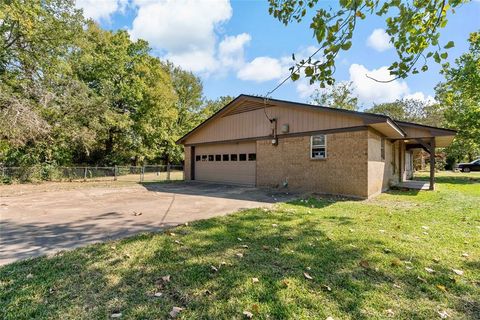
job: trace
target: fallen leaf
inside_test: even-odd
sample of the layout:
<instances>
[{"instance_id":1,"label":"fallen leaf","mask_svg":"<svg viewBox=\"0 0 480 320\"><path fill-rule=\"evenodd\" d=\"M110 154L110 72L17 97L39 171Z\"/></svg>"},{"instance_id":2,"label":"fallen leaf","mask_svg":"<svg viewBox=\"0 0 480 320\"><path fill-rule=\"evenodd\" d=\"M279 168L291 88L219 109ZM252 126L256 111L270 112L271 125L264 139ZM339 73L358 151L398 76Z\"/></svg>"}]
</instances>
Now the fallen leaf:
<instances>
[{"instance_id":1,"label":"fallen leaf","mask_svg":"<svg viewBox=\"0 0 480 320\"><path fill-rule=\"evenodd\" d=\"M111 318L120 318L122 315L122 313L112 313L111 316Z\"/></svg>"},{"instance_id":2,"label":"fallen leaf","mask_svg":"<svg viewBox=\"0 0 480 320\"><path fill-rule=\"evenodd\" d=\"M381 233L385 233L385 230L382 229L378 231Z\"/></svg>"},{"instance_id":3,"label":"fallen leaf","mask_svg":"<svg viewBox=\"0 0 480 320\"><path fill-rule=\"evenodd\" d=\"M322 285L322 289L324 289L326 291L331 292L332 291L331 287L330 287L327 285Z\"/></svg>"},{"instance_id":4,"label":"fallen leaf","mask_svg":"<svg viewBox=\"0 0 480 320\"><path fill-rule=\"evenodd\" d=\"M285 279L283 280L281 281L283 282L281 282L284 287L288 287L289 285L289 281Z\"/></svg>"},{"instance_id":5,"label":"fallen leaf","mask_svg":"<svg viewBox=\"0 0 480 320\"><path fill-rule=\"evenodd\" d=\"M435 258L431 260L433 260L433 262L438 263L440 262L440 259L439 258Z\"/></svg>"},{"instance_id":6,"label":"fallen leaf","mask_svg":"<svg viewBox=\"0 0 480 320\"><path fill-rule=\"evenodd\" d=\"M269 246L264 245L263 247L262 245L262 249L265 250L269 250Z\"/></svg>"},{"instance_id":7,"label":"fallen leaf","mask_svg":"<svg viewBox=\"0 0 480 320\"><path fill-rule=\"evenodd\" d=\"M354 232L354 229L349 229L350 232Z\"/></svg>"},{"instance_id":8,"label":"fallen leaf","mask_svg":"<svg viewBox=\"0 0 480 320\"><path fill-rule=\"evenodd\" d=\"M429 227L427 226L422 226L422 229L427 230L429 230Z\"/></svg>"},{"instance_id":9,"label":"fallen leaf","mask_svg":"<svg viewBox=\"0 0 480 320\"><path fill-rule=\"evenodd\" d=\"M334 320L334 318L330 316L325 319L327 320Z\"/></svg>"},{"instance_id":10,"label":"fallen leaf","mask_svg":"<svg viewBox=\"0 0 480 320\"><path fill-rule=\"evenodd\" d=\"M241 238L237 238L238 241L243 241L243 239Z\"/></svg>"},{"instance_id":11,"label":"fallen leaf","mask_svg":"<svg viewBox=\"0 0 480 320\"><path fill-rule=\"evenodd\" d=\"M241 247L245 249L248 249L250 247L247 245L242 245Z\"/></svg>"},{"instance_id":12,"label":"fallen leaf","mask_svg":"<svg viewBox=\"0 0 480 320\"><path fill-rule=\"evenodd\" d=\"M424 279L419 276L417 276L417 280L418 280L424 283L427 283L427 280Z\"/></svg>"},{"instance_id":13,"label":"fallen leaf","mask_svg":"<svg viewBox=\"0 0 480 320\"><path fill-rule=\"evenodd\" d=\"M259 305L257 304L253 304L252 306L252 310L257 313L259 312Z\"/></svg>"},{"instance_id":14,"label":"fallen leaf","mask_svg":"<svg viewBox=\"0 0 480 320\"><path fill-rule=\"evenodd\" d=\"M253 313L252 313L248 311L243 311L243 315L247 318L249 319L253 318Z\"/></svg>"},{"instance_id":15,"label":"fallen leaf","mask_svg":"<svg viewBox=\"0 0 480 320\"><path fill-rule=\"evenodd\" d=\"M442 285L436 285L437 288L442 291L446 293L447 291L446 287Z\"/></svg>"},{"instance_id":16,"label":"fallen leaf","mask_svg":"<svg viewBox=\"0 0 480 320\"><path fill-rule=\"evenodd\" d=\"M240 258L244 257L243 256L243 254L241 253L237 253L236 256Z\"/></svg>"},{"instance_id":17,"label":"fallen leaf","mask_svg":"<svg viewBox=\"0 0 480 320\"><path fill-rule=\"evenodd\" d=\"M176 234L172 232L170 232L169 235L172 236L176 236Z\"/></svg>"},{"instance_id":18,"label":"fallen leaf","mask_svg":"<svg viewBox=\"0 0 480 320\"><path fill-rule=\"evenodd\" d=\"M457 269L452 269L452 270L455 274L460 275L460 276L464 274L465 273L461 270Z\"/></svg>"},{"instance_id":19,"label":"fallen leaf","mask_svg":"<svg viewBox=\"0 0 480 320\"><path fill-rule=\"evenodd\" d=\"M425 266L425 271L427 271L429 273L433 273L436 271L430 268L426 267Z\"/></svg>"},{"instance_id":20,"label":"fallen leaf","mask_svg":"<svg viewBox=\"0 0 480 320\"><path fill-rule=\"evenodd\" d=\"M401 287L401 286L397 284L393 284L393 287L396 288L400 289Z\"/></svg>"},{"instance_id":21,"label":"fallen leaf","mask_svg":"<svg viewBox=\"0 0 480 320\"><path fill-rule=\"evenodd\" d=\"M278 224L272 224L272 227L278 227Z\"/></svg>"},{"instance_id":22,"label":"fallen leaf","mask_svg":"<svg viewBox=\"0 0 480 320\"><path fill-rule=\"evenodd\" d=\"M228 264L224 261L223 261L219 264L223 266L227 265Z\"/></svg>"},{"instance_id":23,"label":"fallen leaf","mask_svg":"<svg viewBox=\"0 0 480 320\"><path fill-rule=\"evenodd\" d=\"M259 281L259 279L257 278L252 278L252 283L258 283Z\"/></svg>"},{"instance_id":24,"label":"fallen leaf","mask_svg":"<svg viewBox=\"0 0 480 320\"><path fill-rule=\"evenodd\" d=\"M167 276L163 276L162 279L164 282L170 282L170 275L165 275Z\"/></svg>"},{"instance_id":25,"label":"fallen leaf","mask_svg":"<svg viewBox=\"0 0 480 320\"><path fill-rule=\"evenodd\" d=\"M287 240L292 241L293 239L293 237L288 237Z\"/></svg>"},{"instance_id":26,"label":"fallen leaf","mask_svg":"<svg viewBox=\"0 0 480 320\"><path fill-rule=\"evenodd\" d=\"M437 311L437 312L439 315L441 319L447 319L449 317L449 313L448 315L447 311L443 310L444 311Z\"/></svg>"},{"instance_id":27,"label":"fallen leaf","mask_svg":"<svg viewBox=\"0 0 480 320\"><path fill-rule=\"evenodd\" d=\"M464 253L460 256L467 258L469 257L469 254L468 253Z\"/></svg>"},{"instance_id":28,"label":"fallen leaf","mask_svg":"<svg viewBox=\"0 0 480 320\"><path fill-rule=\"evenodd\" d=\"M134 216L138 216L142 215L142 212L137 212L133 211L133 214Z\"/></svg>"},{"instance_id":29,"label":"fallen leaf","mask_svg":"<svg viewBox=\"0 0 480 320\"><path fill-rule=\"evenodd\" d=\"M388 317L393 317L394 315L394 311L391 309L387 309L386 312Z\"/></svg>"},{"instance_id":30,"label":"fallen leaf","mask_svg":"<svg viewBox=\"0 0 480 320\"><path fill-rule=\"evenodd\" d=\"M383 251L388 254L389 253L391 253L391 249L387 248L383 248L385 249Z\"/></svg>"},{"instance_id":31,"label":"fallen leaf","mask_svg":"<svg viewBox=\"0 0 480 320\"><path fill-rule=\"evenodd\" d=\"M178 240L173 241L177 244L181 244L183 243Z\"/></svg>"},{"instance_id":32,"label":"fallen leaf","mask_svg":"<svg viewBox=\"0 0 480 320\"><path fill-rule=\"evenodd\" d=\"M211 271L216 272L218 272L218 268L216 268L216 267L212 265L211 267Z\"/></svg>"},{"instance_id":33,"label":"fallen leaf","mask_svg":"<svg viewBox=\"0 0 480 320\"><path fill-rule=\"evenodd\" d=\"M310 280L314 280L312 279L314 278L307 273L305 272L303 273L305 278Z\"/></svg>"},{"instance_id":34,"label":"fallen leaf","mask_svg":"<svg viewBox=\"0 0 480 320\"><path fill-rule=\"evenodd\" d=\"M279 250L280 252L280 249L276 247L273 249L278 252Z\"/></svg>"},{"instance_id":35,"label":"fallen leaf","mask_svg":"<svg viewBox=\"0 0 480 320\"><path fill-rule=\"evenodd\" d=\"M183 309L184 308L178 307L173 307L169 314L172 318L175 318Z\"/></svg>"},{"instance_id":36,"label":"fallen leaf","mask_svg":"<svg viewBox=\"0 0 480 320\"><path fill-rule=\"evenodd\" d=\"M27 274L26 278L29 279L33 278L33 274L32 273L28 273L30 274Z\"/></svg>"},{"instance_id":37,"label":"fallen leaf","mask_svg":"<svg viewBox=\"0 0 480 320\"><path fill-rule=\"evenodd\" d=\"M359 266L360 266L365 269L368 269L370 267L368 261L364 260L362 260L359 262Z\"/></svg>"}]
</instances>

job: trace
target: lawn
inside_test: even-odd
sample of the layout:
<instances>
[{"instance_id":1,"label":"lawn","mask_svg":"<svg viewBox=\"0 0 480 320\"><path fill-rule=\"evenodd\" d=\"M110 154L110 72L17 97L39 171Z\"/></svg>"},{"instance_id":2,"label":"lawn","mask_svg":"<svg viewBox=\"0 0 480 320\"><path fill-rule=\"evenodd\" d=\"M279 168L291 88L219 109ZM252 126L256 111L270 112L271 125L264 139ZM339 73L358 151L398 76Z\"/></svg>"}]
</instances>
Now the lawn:
<instances>
[{"instance_id":1,"label":"lawn","mask_svg":"<svg viewBox=\"0 0 480 320\"><path fill-rule=\"evenodd\" d=\"M394 191L366 201L313 197L279 205L273 210L261 209L246 210L224 217L200 221L158 233L151 233L61 253L49 258L45 257L16 263L0 268L0 319L50 318L55 319L104 319L114 317L125 319L167 319L173 307L183 308L176 316L180 319L257 319L392 319L480 319L480 174L453 174L439 174L437 190L417 192Z\"/></svg>"}]
</instances>

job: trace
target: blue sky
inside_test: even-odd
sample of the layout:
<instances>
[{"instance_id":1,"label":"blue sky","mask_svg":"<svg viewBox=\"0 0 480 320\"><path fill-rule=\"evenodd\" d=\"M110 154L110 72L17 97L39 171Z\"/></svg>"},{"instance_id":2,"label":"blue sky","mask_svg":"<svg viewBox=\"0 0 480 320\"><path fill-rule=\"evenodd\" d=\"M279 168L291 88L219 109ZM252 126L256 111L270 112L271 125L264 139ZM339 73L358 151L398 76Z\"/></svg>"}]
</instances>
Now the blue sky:
<instances>
[{"instance_id":1,"label":"blue sky","mask_svg":"<svg viewBox=\"0 0 480 320\"><path fill-rule=\"evenodd\" d=\"M241 93L263 95L276 86L288 73L288 69L293 63L290 55L309 56L317 44L309 27L309 18L299 24L295 23L285 26L268 14L268 0L77 0L77 6L83 8L85 15L97 21L106 30L128 29L133 39L142 38L148 40L155 55L173 62L197 74L203 80L205 96L212 99L224 95L236 96ZM336 81L352 81L355 92L363 106L367 107L375 102L380 103L406 97L429 99L434 95L434 86L443 79L439 72L440 66L431 61L429 71L387 84L378 83L366 78L365 73L381 79L389 78L386 68L396 57L395 51L390 47L383 31L385 27L384 20L377 17L368 17L365 21L361 21L356 29L352 48L338 57ZM480 1L473 1L458 8L455 14L450 16L448 25L442 32L441 43L446 43L450 40L455 40L455 47L449 51L449 61L453 60L468 49L467 37L470 32L480 29ZM273 94L274 98L304 102L308 102L309 96L315 89L304 80L288 82ZM335 6L337 1L321 1L322 6Z\"/></svg>"}]
</instances>

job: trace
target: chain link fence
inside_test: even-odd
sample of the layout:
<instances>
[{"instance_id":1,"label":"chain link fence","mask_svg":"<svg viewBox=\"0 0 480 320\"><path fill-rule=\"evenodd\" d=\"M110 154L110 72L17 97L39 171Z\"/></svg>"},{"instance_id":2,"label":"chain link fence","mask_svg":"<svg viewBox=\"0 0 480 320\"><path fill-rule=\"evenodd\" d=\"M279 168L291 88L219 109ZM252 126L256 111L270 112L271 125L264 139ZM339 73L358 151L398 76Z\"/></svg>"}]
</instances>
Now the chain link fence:
<instances>
[{"instance_id":1,"label":"chain link fence","mask_svg":"<svg viewBox=\"0 0 480 320\"><path fill-rule=\"evenodd\" d=\"M124 166L102 167L67 167L45 166L21 167L0 167L0 183L8 184L11 183L22 183L44 181L117 181L142 182L158 182L176 180L183 180L183 165L146 165L144 166Z\"/></svg>"}]
</instances>

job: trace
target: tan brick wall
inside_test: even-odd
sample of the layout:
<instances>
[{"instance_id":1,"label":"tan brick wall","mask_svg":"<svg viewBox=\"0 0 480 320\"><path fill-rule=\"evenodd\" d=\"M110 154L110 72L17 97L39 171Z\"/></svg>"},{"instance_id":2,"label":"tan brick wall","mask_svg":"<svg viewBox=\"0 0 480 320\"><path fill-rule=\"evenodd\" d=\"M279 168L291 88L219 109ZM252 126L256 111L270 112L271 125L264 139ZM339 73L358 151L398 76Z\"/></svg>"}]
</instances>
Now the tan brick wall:
<instances>
[{"instance_id":1,"label":"tan brick wall","mask_svg":"<svg viewBox=\"0 0 480 320\"><path fill-rule=\"evenodd\" d=\"M187 146L185 146L184 149L184 180L191 180L191 147Z\"/></svg>"},{"instance_id":2,"label":"tan brick wall","mask_svg":"<svg viewBox=\"0 0 480 320\"><path fill-rule=\"evenodd\" d=\"M387 140L385 140L385 159L381 159L381 140L382 136L369 129L368 134L368 195L373 196L384 191L388 190L390 186L398 175L395 175L395 171L394 152L394 144Z\"/></svg>"},{"instance_id":3,"label":"tan brick wall","mask_svg":"<svg viewBox=\"0 0 480 320\"><path fill-rule=\"evenodd\" d=\"M360 197L368 197L368 130L361 131L327 134L327 159L319 160L310 159L310 136L284 138L279 140L278 146L272 146L270 140L257 140L257 186L282 187L284 182L288 181L288 189L331 194L339 194Z\"/></svg>"}]
</instances>

